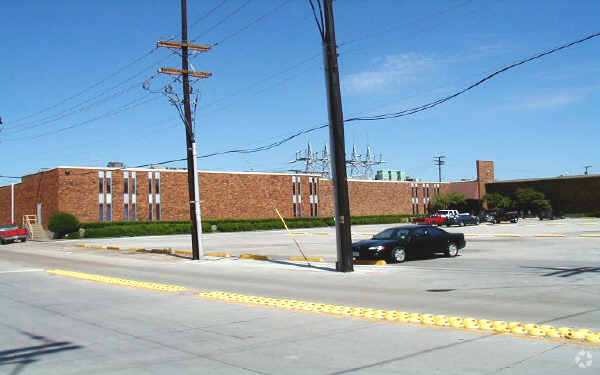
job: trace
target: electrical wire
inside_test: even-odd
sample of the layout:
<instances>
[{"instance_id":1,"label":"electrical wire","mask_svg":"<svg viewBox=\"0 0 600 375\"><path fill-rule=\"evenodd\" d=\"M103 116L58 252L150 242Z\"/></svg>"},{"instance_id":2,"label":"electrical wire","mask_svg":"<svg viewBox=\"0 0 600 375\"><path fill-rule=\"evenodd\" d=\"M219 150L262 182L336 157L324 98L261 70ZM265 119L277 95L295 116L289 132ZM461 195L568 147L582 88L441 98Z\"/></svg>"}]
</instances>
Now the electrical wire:
<instances>
[{"instance_id":1,"label":"electrical wire","mask_svg":"<svg viewBox=\"0 0 600 375\"><path fill-rule=\"evenodd\" d=\"M245 2L240 6L229 13L219 21L215 24L211 26L195 37L190 40L190 42L194 42L196 41L201 37L205 35L227 21L230 18L241 11L244 8L252 2L254 0L248 0Z\"/></svg>"},{"instance_id":2,"label":"electrical wire","mask_svg":"<svg viewBox=\"0 0 600 375\"><path fill-rule=\"evenodd\" d=\"M221 44L225 41L230 39L234 37L248 29L261 21L268 16L274 13L279 10L284 6L288 4L292 0L284 0L278 5L262 15L255 19L236 31L226 36L217 42L212 44L213 47Z\"/></svg>"},{"instance_id":3,"label":"electrical wire","mask_svg":"<svg viewBox=\"0 0 600 375\"><path fill-rule=\"evenodd\" d=\"M312 10L313 15L319 32L323 41L325 40L325 34L324 17L322 7L320 0L316 0L319 10L318 9L318 14L317 16L317 11L312 0L309 0L309 4Z\"/></svg>"},{"instance_id":4,"label":"electrical wire","mask_svg":"<svg viewBox=\"0 0 600 375\"><path fill-rule=\"evenodd\" d=\"M106 112L96 117L68 126L31 136L12 138L8 138L4 140L7 141L30 140L52 135L55 135L62 132L79 127L80 127L99 120L116 115L123 112L137 107L160 98L161 97L152 97L145 100L141 100L148 97L144 95L133 100L111 111Z\"/></svg>"},{"instance_id":5,"label":"electrical wire","mask_svg":"<svg viewBox=\"0 0 600 375\"><path fill-rule=\"evenodd\" d=\"M152 54L159 47L155 47L143 55L135 59L131 62L123 66L115 71L111 73L101 80L70 96L61 100L50 106L42 108L42 109L31 114L18 118L11 122L11 124L18 124L24 120L46 112L55 108L66 102L75 98L99 86L109 80L123 71L136 64L140 61Z\"/></svg>"},{"instance_id":6,"label":"electrical wire","mask_svg":"<svg viewBox=\"0 0 600 375\"><path fill-rule=\"evenodd\" d=\"M223 0L223 1L213 8L212 8L190 24L189 27L191 29L201 21L207 18L208 17L215 11L224 5L228 0Z\"/></svg>"}]
</instances>

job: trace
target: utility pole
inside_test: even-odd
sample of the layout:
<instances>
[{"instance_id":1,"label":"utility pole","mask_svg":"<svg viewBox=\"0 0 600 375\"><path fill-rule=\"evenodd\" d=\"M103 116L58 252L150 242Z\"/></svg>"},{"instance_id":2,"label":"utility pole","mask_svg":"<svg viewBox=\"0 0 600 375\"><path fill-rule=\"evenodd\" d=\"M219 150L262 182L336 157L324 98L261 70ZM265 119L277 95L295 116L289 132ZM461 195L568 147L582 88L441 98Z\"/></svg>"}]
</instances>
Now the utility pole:
<instances>
[{"instance_id":1,"label":"utility pole","mask_svg":"<svg viewBox=\"0 0 600 375\"><path fill-rule=\"evenodd\" d=\"M186 135L189 198L192 241L192 259L197 260L203 255L200 201L197 165L195 137L193 127L190 99L190 91L189 76L200 78L207 78L211 76L211 73L189 71L189 67L188 54L189 50L206 51L210 50L211 46L201 46L188 43L187 22L187 0L181 0L182 38L182 42L161 41L156 44L160 47L174 48L181 49L182 53L182 69L162 68L158 72L166 74L181 75L183 83L183 100Z\"/></svg>"},{"instance_id":2,"label":"utility pole","mask_svg":"<svg viewBox=\"0 0 600 375\"><path fill-rule=\"evenodd\" d=\"M334 185L335 217L337 254L336 270L342 272L353 272L353 260L350 221L350 214L348 192L345 150L344 127L338 65L332 0L324 0L324 29L323 48L325 64L325 72L328 101L329 124L332 165L332 178Z\"/></svg>"},{"instance_id":3,"label":"utility pole","mask_svg":"<svg viewBox=\"0 0 600 375\"><path fill-rule=\"evenodd\" d=\"M438 181L441 182L441 166L445 164L446 162L443 160L441 160L447 157L442 155L441 155L439 156L434 156L434 165L438 166Z\"/></svg>"},{"instance_id":4,"label":"utility pole","mask_svg":"<svg viewBox=\"0 0 600 375\"><path fill-rule=\"evenodd\" d=\"M585 170L584 175L588 175L588 169L589 169L593 166L591 165L587 165L583 167L585 168Z\"/></svg>"}]
</instances>

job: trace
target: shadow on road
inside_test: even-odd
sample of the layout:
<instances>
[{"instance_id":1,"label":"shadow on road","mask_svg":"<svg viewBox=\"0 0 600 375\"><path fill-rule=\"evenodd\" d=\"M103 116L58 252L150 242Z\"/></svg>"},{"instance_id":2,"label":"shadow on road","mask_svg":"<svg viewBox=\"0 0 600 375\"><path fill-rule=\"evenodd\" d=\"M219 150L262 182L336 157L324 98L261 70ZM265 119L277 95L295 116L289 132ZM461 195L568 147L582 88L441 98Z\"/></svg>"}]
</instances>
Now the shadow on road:
<instances>
[{"instance_id":1,"label":"shadow on road","mask_svg":"<svg viewBox=\"0 0 600 375\"><path fill-rule=\"evenodd\" d=\"M83 348L83 346L73 344L73 343L66 341L55 342L44 337L25 332L20 332L32 339L44 342L39 345L35 345L0 351L0 366L12 365L16 365L14 369L10 372L11 375L15 375L24 370L27 365L39 361L44 356L61 352L79 349Z\"/></svg>"},{"instance_id":2,"label":"shadow on road","mask_svg":"<svg viewBox=\"0 0 600 375\"><path fill-rule=\"evenodd\" d=\"M589 273L600 273L600 267L582 267L568 268L538 267L534 267L522 266L521 268L546 270L551 271L540 276L547 277L552 276L565 277L569 277L582 274Z\"/></svg>"}]
</instances>

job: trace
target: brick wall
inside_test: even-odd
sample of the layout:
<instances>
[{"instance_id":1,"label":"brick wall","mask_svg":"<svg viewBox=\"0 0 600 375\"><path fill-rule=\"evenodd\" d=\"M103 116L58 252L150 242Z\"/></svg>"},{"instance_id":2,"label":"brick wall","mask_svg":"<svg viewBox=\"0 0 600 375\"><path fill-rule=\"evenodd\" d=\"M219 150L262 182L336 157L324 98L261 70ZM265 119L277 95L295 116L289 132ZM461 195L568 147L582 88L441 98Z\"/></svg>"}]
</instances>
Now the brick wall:
<instances>
[{"instance_id":1,"label":"brick wall","mask_svg":"<svg viewBox=\"0 0 600 375\"><path fill-rule=\"evenodd\" d=\"M600 175L591 175L587 176L578 176L558 178L527 180L519 180L490 183L486 184L487 191L491 193L499 193L510 197L518 188L532 188L545 194L546 199L550 200L554 210L563 213L587 213L600 211Z\"/></svg>"},{"instance_id":2,"label":"brick wall","mask_svg":"<svg viewBox=\"0 0 600 375\"><path fill-rule=\"evenodd\" d=\"M494 161L485 161L477 160L476 163L477 176L478 186L478 197L474 199L480 199L487 194L486 186L487 184L495 181Z\"/></svg>"},{"instance_id":3,"label":"brick wall","mask_svg":"<svg viewBox=\"0 0 600 375\"><path fill-rule=\"evenodd\" d=\"M199 172L202 217L206 219L276 218L275 207L286 217L293 217L292 175L284 174L215 172ZM46 227L50 215L59 210L74 214L81 222L99 221L99 170L106 171L110 169L60 167L55 169L24 177L22 183L15 185L15 220L20 224L23 214L36 214L36 203L43 202L43 223ZM418 199L418 213L424 213L427 206L426 197L431 201L436 196L436 182L371 181L351 180L348 183L351 214L356 216L369 215L413 214L413 198ZM189 205L187 175L185 171L156 169L151 172L160 174L161 220L189 220ZM112 213L114 221L124 221L124 172L129 172L129 197L130 205L133 186L132 172L136 171L137 217L140 222L149 220L149 187L148 170L111 170ZM334 204L332 180L318 178L319 216L333 216ZM475 198L479 181L439 184L439 193L444 194L453 191L461 192L468 198ZM302 209L304 217L311 217L309 175L295 175L301 182ZM10 186L0 187L0 217L4 223L10 220ZM493 181L493 163L477 161L478 173ZM417 196L413 197L413 186L415 186ZM152 189L155 203L156 192ZM491 167L491 176L487 173Z\"/></svg>"}]
</instances>

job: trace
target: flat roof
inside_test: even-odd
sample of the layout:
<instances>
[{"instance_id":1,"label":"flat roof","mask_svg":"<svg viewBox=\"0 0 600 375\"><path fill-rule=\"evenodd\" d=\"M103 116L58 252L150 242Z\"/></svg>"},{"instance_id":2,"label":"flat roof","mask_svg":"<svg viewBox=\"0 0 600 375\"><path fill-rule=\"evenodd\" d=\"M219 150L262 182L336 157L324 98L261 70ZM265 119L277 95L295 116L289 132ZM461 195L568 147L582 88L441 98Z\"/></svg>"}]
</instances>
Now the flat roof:
<instances>
[{"instance_id":1,"label":"flat roof","mask_svg":"<svg viewBox=\"0 0 600 375\"><path fill-rule=\"evenodd\" d=\"M561 176L556 177L538 178L521 179L507 180L498 180L491 183L509 183L524 182L528 182L548 180L560 180L575 179L596 178L600 177L600 174L591 174L589 175L583 175Z\"/></svg>"}]
</instances>

